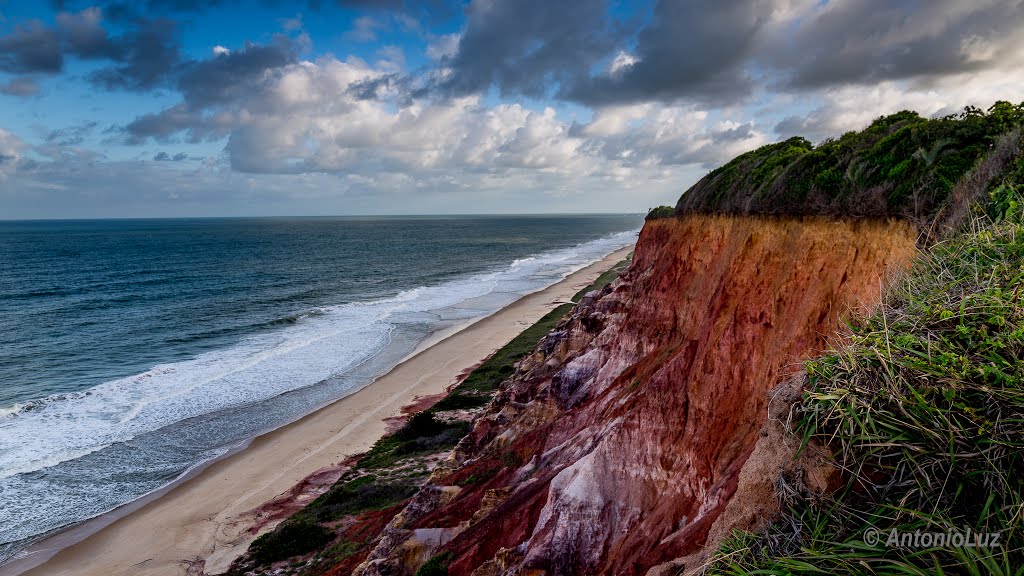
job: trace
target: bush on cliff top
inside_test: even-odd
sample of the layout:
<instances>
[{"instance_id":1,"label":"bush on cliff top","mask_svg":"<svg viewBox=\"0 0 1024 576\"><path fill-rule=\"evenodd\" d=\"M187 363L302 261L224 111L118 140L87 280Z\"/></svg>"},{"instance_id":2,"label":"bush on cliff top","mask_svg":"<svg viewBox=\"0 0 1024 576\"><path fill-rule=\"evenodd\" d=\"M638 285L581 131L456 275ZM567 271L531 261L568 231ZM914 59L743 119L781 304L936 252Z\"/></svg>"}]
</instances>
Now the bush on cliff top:
<instances>
[{"instance_id":1,"label":"bush on cliff top","mask_svg":"<svg viewBox=\"0 0 1024 576\"><path fill-rule=\"evenodd\" d=\"M814 146L804 138L796 137L746 153L708 174L681 197L676 207L676 213L709 213L874 216L899 216L920 223L929 222L947 204L955 187L982 158L994 154L997 165L1012 156L1013 150L997 147L1000 137L1024 124L1024 103L1017 105L999 101L985 112L971 106L959 114L936 119L923 118L914 112L906 111L878 118L862 132L851 132ZM981 192L988 182L981 182Z\"/></svg>"},{"instance_id":2,"label":"bush on cliff top","mask_svg":"<svg viewBox=\"0 0 1024 576\"><path fill-rule=\"evenodd\" d=\"M738 533L719 550L707 572L714 574L1024 574L1024 386L1024 221L1020 191L1024 189L1024 161L1018 159L1011 175L991 192L991 199L969 229L931 248L905 280L897 284L877 313L856 326L848 343L806 365L810 386L797 410L796 433L830 447L845 478L845 486L834 495L809 494L796 483L786 486L789 508L783 517L756 534ZM969 528L973 534L1001 533L998 549L921 541L906 547L905 534L966 533ZM901 546L890 546L894 529Z\"/></svg>"},{"instance_id":3,"label":"bush on cliff top","mask_svg":"<svg viewBox=\"0 0 1024 576\"><path fill-rule=\"evenodd\" d=\"M672 217L676 214L674 207L662 205L651 209L646 216L644 220L652 220Z\"/></svg>"}]
</instances>

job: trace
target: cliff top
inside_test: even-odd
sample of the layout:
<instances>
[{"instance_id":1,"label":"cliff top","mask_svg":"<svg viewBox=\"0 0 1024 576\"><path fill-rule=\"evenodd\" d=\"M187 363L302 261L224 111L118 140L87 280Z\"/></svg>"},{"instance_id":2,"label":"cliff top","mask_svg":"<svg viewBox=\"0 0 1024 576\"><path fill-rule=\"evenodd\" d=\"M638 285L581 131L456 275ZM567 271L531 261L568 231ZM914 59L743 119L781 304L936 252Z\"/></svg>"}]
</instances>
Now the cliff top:
<instances>
[{"instance_id":1,"label":"cliff top","mask_svg":"<svg viewBox=\"0 0 1024 576\"><path fill-rule=\"evenodd\" d=\"M1024 121L1024 103L1016 105L1001 100L985 111L969 106L962 113L934 119L923 118L915 112L905 111L879 118L861 132L850 132L815 146L800 136L750 151L709 173L679 198L675 214L706 213L785 215L896 216L920 223L932 221L951 200L974 172L984 172L975 184L984 189L992 177L1000 173L1017 149L1021 125Z\"/></svg>"}]
</instances>

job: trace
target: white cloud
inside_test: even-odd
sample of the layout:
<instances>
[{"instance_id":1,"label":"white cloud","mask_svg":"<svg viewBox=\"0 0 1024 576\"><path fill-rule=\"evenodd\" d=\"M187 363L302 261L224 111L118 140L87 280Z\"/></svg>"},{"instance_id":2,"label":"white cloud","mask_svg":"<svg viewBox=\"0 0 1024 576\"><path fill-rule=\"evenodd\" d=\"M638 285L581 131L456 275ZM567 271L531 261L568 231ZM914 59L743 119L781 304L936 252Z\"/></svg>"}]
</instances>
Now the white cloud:
<instances>
[{"instance_id":1,"label":"white cloud","mask_svg":"<svg viewBox=\"0 0 1024 576\"><path fill-rule=\"evenodd\" d=\"M438 61L452 56L457 53L461 34L455 33L435 37L427 46L426 50L426 54L431 60Z\"/></svg>"},{"instance_id":2,"label":"white cloud","mask_svg":"<svg viewBox=\"0 0 1024 576\"><path fill-rule=\"evenodd\" d=\"M230 50L222 45L216 45L212 48L212 52L214 56L218 56L230 54Z\"/></svg>"},{"instance_id":3,"label":"white cloud","mask_svg":"<svg viewBox=\"0 0 1024 576\"><path fill-rule=\"evenodd\" d=\"M968 105L986 109L996 98L1017 103L1024 101L1024 81L1014 75L1008 75L1001 71L994 70L956 75L919 85L904 81L883 81L871 86L850 85L824 90L820 95L821 105L784 121L780 127L783 136L801 134L816 142L848 131L862 129L877 117L905 110L913 110L926 117L942 116L959 112Z\"/></svg>"},{"instance_id":4,"label":"white cloud","mask_svg":"<svg viewBox=\"0 0 1024 576\"><path fill-rule=\"evenodd\" d=\"M622 51L620 51L611 62L608 71L610 76L615 77L619 75L627 69L631 67L639 61L639 59L633 55Z\"/></svg>"},{"instance_id":5,"label":"white cloud","mask_svg":"<svg viewBox=\"0 0 1024 576\"><path fill-rule=\"evenodd\" d=\"M385 23L370 16L361 16L354 21L352 29L346 33L346 37L353 40L361 42L371 42L377 39L377 32L385 28Z\"/></svg>"},{"instance_id":6,"label":"white cloud","mask_svg":"<svg viewBox=\"0 0 1024 576\"><path fill-rule=\"evenodd\" d=\"M446 100L424 99L396 103L355 97L351 89L364 83L385 79L391 65L371 65L355 57L342 61L326 56L315 62L302 62L282 68L273 78L265 79L231 110L220 113L234 120L227 148L232 167L245 172L276 173L328 172L346 174L405 173L415 180L424 171L479 172L497 174L510 170L534 170L548 173L598 178L622 174L621 168L655 170L660 166L716 163L765 141L765 135L745 124L727 125L710 121L708 112L691 107L650 104L599 109L589 124L575 127L552 108L532 109L518 103L500 103L488 107L478 95Z\"/></svg>"},{"instance_id":7,"label":"white cloud","mask_svg":"<svg viewBox=\"0 0 1024 576\"><path fill-rule=\"evenodd\" d=\"M0 128L0 182L6 180L10 174L15 171L25 145L23 141L12 133Z\"/></svg>"}]
</instances>

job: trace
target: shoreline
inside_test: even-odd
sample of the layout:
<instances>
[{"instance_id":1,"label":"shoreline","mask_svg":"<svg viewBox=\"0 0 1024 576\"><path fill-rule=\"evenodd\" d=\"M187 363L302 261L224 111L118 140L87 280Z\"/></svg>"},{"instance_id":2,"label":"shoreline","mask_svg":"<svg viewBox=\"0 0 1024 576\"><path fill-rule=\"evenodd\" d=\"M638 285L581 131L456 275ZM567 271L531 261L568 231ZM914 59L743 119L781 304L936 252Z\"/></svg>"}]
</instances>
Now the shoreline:
<instances>
[{"instance_id":1,"label":"shoreline","mask_svg":"<svg viewBox=\"0 0 1024 576\"><path fill-rule=\"evenodd\" d=\"M201 464L171 484L95 518L57 532L33 544L9 562L0 566L0 576L47 574L198 574L204 569L212 573L223 572L256 536L248 531L257 524L264 529L275 524L258 515L263 506L310 483L314 476L329 487L334 470L340 477L346 459L366 451L387 432L389 423L419 398L445 392L467 368L478 363L624 258L633 248L632 243L575 272L551 286L526 295L490 315L471 322L437 331L394 367L356 391L233 448L220 457Z\"/></svg>"}]
</instances>

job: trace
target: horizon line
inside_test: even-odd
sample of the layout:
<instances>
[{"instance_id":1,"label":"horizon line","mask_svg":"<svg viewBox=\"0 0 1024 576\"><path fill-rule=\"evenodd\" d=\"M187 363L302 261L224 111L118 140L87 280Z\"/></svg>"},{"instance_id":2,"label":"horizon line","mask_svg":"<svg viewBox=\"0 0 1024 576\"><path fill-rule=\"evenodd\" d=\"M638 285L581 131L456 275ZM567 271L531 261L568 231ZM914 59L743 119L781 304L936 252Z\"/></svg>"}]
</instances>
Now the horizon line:
<instances>
[{"instance_id":1,"label":"horizon line","mask_svg":"<svg viewBox=\"0 0 1024 576\"><path fill-rule=\"evenodd\" d=\"M198 216L108 216L86 217L53 217L31 218L0 218L0 222L55 222L129 220L171 220L234 219L304 219L327 218L432 218L461 217L562 216L643 215L646 211L636 212L549 212L527 213L454 213L448 214L440 213L408 214L343 214L321 215L246 215L224 216L220 215Z\"/></svg>"}]
</instances>

